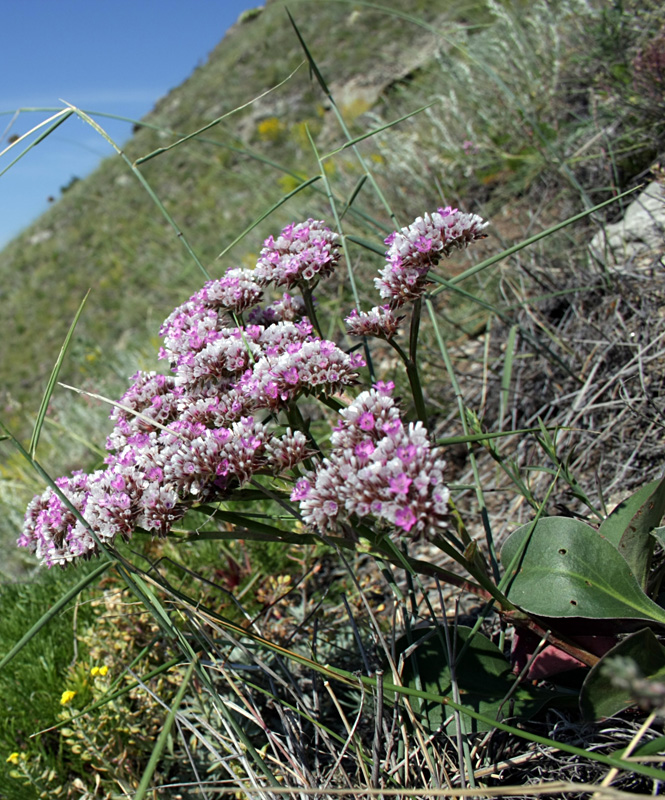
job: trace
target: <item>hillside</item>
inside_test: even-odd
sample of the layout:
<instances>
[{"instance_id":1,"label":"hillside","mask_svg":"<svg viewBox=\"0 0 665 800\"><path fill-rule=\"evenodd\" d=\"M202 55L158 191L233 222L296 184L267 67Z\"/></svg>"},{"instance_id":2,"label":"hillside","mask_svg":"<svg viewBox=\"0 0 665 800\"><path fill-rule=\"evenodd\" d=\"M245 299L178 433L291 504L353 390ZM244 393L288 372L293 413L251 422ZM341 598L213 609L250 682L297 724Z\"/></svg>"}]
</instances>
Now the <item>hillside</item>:
<instances>
[{"instance_id":1,"label":"hillside","mask_svg":"<svg viewBox=\"0 0 665 800\"><path fill-rule=\"evenodd\" d=\"M263 239L290 221L313 216L333 222L323 181L307 183L321 173L309 136L324 159L323 168L340 208L353 199L344 218L345 231L377 246L390 231L428 209L449 203L492 219L492 239L469 256L476 259L637 183L662 146L663 122L649 94L654 83L614 78L632 70L640 45L657 31L662 11L653 3L641 17L628 7L619 13L602 3L596 8L568 0L552 4L447 3L410 0L383 4L301 0L288 7L353 137L381 130L352 149L337 150L348 140L310 67L281 1L244 15L191 77L159 101L123 148L126 158L110 157L89 177L74 184L42 217L0 253L0 299L3 309L0 348L0 392L3 422L19 435L27 437L49 375L74 314L87 290L91 292L61 374L62 381L115 399L135 369L155 367L160 322L206 280L235 265L253 266ZM57 474L99 459L100 429L108 431L107 406L56 390L41 451L47 467ZM12 506L2 524L13 538L25 501L40 485L6 446L0 499ZM361 290L379 261L375 253L354 245L350 252ZM480 330L487 317L462 307L453 312L453 329ZM350 299L348 286L330 284L330 297ZM553 257L557 270L573 255L569 249ZM377 204L365 170L386 200ZM386 129L386 124L421 110L414 116ZM587 235L583 224L575 235L582 244ZM620 203L608 212L610 218L621 213ZM495 292L493 279L479 289Z\"/></svg>"},{"instance_id":2,"label":"hillside","mask_svg":"<svg viewBox=\"0 0 665 800\"><path fill-rule=\"evenodd\" d=\"M264 225L218 262L215 257L289 189L316 171L316 163L302 135L307 124L326 147L343 140L328 122L324 96L303 65L304 56L281 3L273 2L258 15L236 25L210 55L206 64L156 105L124 149L131 161L168 145L266 92L298 70L283 86L190 141L139 168L210 274L217 274L255 252L268 232L307 205L308 213L323 213L324 204L311 196L291 204L268 229ZM4 320L12 328L2 336L0 381L5 396L21 403L40 392L76 309L87 289L93 289L64 379L79 380L76 364L112 358L114 350L138 345L147 336L155 336L159 324L171 308L197 287L204 277L126 164L119 157L107 159L91 176L75 185L40 219L0 255L1 303L12 312ZM344 89L341 107L353 116L367 109L392 82L411 72L423 56L421 29L372 11L354 12L344 3L318 3L315 19L305 3L295 4L292 11L324 73ZM375 31L370 49L362 50L369 31ZM362 85L355 90L348 83L362 73ZM297 126L301 138L295 145L289 132ZM426 35L428 55L433 51L433 35ZM280 166L263 163L267 158Z\"/></svg>"}]
</instances>

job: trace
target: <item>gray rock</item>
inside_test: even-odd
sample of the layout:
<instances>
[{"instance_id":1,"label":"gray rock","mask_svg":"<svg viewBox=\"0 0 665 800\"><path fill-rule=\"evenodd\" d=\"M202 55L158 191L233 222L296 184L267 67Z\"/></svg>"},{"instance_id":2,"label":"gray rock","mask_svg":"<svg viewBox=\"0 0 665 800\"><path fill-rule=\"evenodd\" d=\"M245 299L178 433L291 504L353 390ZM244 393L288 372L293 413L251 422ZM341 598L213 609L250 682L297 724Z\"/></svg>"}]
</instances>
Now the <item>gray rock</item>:
<instances>
[{"instance_id":1,"label":"gray rock","mask_svg":"<svg viewBox=\"0 0 665 800\"><path fill-rule=\"evenodd\" d=\"M590 246L591 256L601 263L609 265L625 264L638 257L665 252L665 195L664 186L653 180L628 207L622 221L607 226L593 237Z\"/></svg>"}]
</instances>

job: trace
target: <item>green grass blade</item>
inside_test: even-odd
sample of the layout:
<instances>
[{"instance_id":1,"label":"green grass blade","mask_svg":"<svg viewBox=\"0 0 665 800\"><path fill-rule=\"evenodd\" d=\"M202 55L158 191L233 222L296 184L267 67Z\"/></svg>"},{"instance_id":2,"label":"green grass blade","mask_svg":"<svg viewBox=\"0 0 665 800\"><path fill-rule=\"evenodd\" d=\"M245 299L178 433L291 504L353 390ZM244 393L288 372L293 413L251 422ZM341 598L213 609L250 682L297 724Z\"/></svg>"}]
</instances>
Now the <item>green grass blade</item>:
<instances>
[{"instance_id":1,"label":"green grass blade","mask_svg":"<svg viewBox=\"0 0 665 800\"><path fill-rule=\"evenodd\" d=\"M387 123L381 127L375 128L346 142L341 146L321 156L322 161L335 155L353 146L358 143L386 130L418 114L434 105L434 101L413 111L408 113L397 119Z\"/></svg>"},{"instance_id":2,"label":"green grass blade","mask_svg":"<svg viewBox=\"0 0 665 800\"><path fill-rule=\"evenodd\" d=\"M44 421L50 400L56 385L58 376L75 330L87 299L90 293L89 289L83 299L75 315L64 341L48 382L37 416L34 427L28 450L31 457L35 456L38 443Z\"/></svg>"},{"instance_id":3,"label":"green grass blade","mask_svg":"<svg viewBox=\"0 0 665 800\"><path fill-rule=\"evenodd\" d=\"M354 235L347 235L347 240L359 245L364 248L385 258L386 250L385 245L382 247L374 242Z\"/></svg>"},{"instance_id":4,"label":"green grass blade","mask_svg":"<svg viewBox=\"0 0 665 800\"><path fill-rule=\"evenodd\" d=\"M526 429L517 429L506 431L493 432L447 437L443 437L436 440L436 444L440 446L448 446L458 444L480 442L516 435L524 434L537 433L541 431L541 428L528 428Z\"/></svg>"},{"instance_id":5,"label":"green grass blade","mask_svg":"<svg viewBox=\"0 0 665 800\"><path fill-rule=\"evenodd\" d=\"M138 180L174 232L207 280L212 278L198 257L182 231L168 212L144 176L103 128L88 115L80 109L67 103L69 109L90 126L111 145L116 152L121 157Z\"/></svg>"},{"instance_id":6,"label":"green grass blade","mask_svg":"<svg viewBox=\"0 0 665 800\"><path fill-rule=\"evenodd\" d=\"M362 175L358 180L352 191L350 196L340 214L340 220L343 219L347 212L351 207L355 201L367 180L367 175Z\"/></svg>"},{"instance_id":7,"label":"green grass blade","mask_svg":"<svg viewBox=\"0 0 665 800\"><path fill-rule=\"evenodd\" d=\"M466 408L461 389L458 382L448 350L440 330L432 300L427 295L425 301L440 352L453 388L458 407L460 420L465 436L470 435L470 431ZM469 445L468 454L474 477L475 490L485 532L488 549L488 553L495 580L499 580L500 571L491 528L485 502L476 457Z\"/></svg>"},{"instance_id":8,"label":"green grass blade","mask_svg":"<svg viewBox=\"0 0 665 800\"><path fill-rule=\"evenodd\" d=\"M133 164L137 166L150 160L155 157L167 152L176 147L190 140L198 137L238 111L242 111L284 85L292 78L301 67L301 63L283 80L279 83L265 91L256 97L240 106L233 109L218 117L198 130L186 135L169 145L158 149L146 155L135 160Z\"/></svg>"},{"instance_id":9,"label":"green grass blade","mask_svg":"<svg viewBox=\"0 0 665 800\"><path fill-rule=\"evenodd\" d=\"M396 217L361 153L351 141L352 137L349 130L332 94L329 89L291 14L287 11L289 18L310 65L311 70L329 101L332 109L343 132L349 142L360 165L370 181L377 197L385 209L396 228L398 228ZM335 214L337 224L339 225L339 215ZM321 165L322 160L317 153L317 159ZM313 145L312 136L308 133L310 141Z\"/></svg>"},{"instance_id":10,"label":"green grass blade","mask_svg":"<svg viewBox=\"0 0 665 800\"><path fill-rule=\"evenodd\" d=\"M129 587L144 606L153 616L155 621L168 637L181 651L186 659L196 666L197 676L201 679L213 698L217 700L217 707L232 727L238 736L258 767L273 785L278 785L276 780L254 747L249 738L239 725L233 714L229 712L222 700L218 698L213 685L208 676L196 663L196 655L190 643L182 631L174 624L164 606L151 587L155 587L164 592L170 592L169 588L158 580L145 573L141 573L135 566L127 564L118 565L118 570ZM182 595L183 602L186 597Z\"/></svg>"},{"instance_id":11,"label":"green grass blade","mask_svg":"<svg viewBox=\"0 0 665 800\"><path fill-rule=\"evenodd\" d=\"M544 737L493 719L462 705L457 704L448 697L440 696L408 687L395 685L384 681L383 686L384 691L441 703L465 715L484 723L491 728L505 731L525 740L540 744L552 749L565 752L631 773L635 772L661 781L665 780L665 771L634 761L625 760L619 757L607 756ZM356 679L361 681L368 686L375 687L377 678L370 678L361 675ZM331 668L343 678L347 678L353 674L337 668Z\"/></svg>"},{"instance_id":12,"label":"green grass blade","mask_svg":"<svg viewBox=\"0 0 665 800\"><path fill-rule=\"evenodd\" d=\"M297 194L321 179L321 175L316 175L304 181L298 186L279 200L257 218L228 245L217 255L217 260L222 258L239 242L265 219L271 215L274 211L283 205L290 199Z\"/></svg>"},{"instance_id":13,"label":"green grass blade","mask_svg":"<svg viewBox=\"0 0 665 800\"><path fill-rule=\"evenodd\" d=\"M32 142L0 172L0 176L4 175L7 171L30 151L58 128L68 117L72 115L73 111L69 109L64 109L52 117L36 126L7 147L0 153L0 157L17 145L27 137L39 129L53 120L55 120L51 126L44 131Z\"/></svg>"},{"instance_id":14,"label":"green grass blade","mask_svg":"<svg viewBox=\"0 0 665 800\"><path fill-rule=\"evenodd\" d=\"M293 534L268 524L259 521L253 518L236 512L228 511L221 509L211 509L210 513L215 518L229 523L241 529L242 533L249 532L258 534L266 540L279 541L291 541L296 542L300 540L301 535L308 535L306 534ZM236 538L242 538L240 531ZM194 539L197 534L193 534ZM205 509L199 508L200 511Z\"/></svg>"},{"instance_id":15,"label":"green grass blade","mask_svg":"<svg viewBox=\"0 0 665 800\"><path fill-rule=\"evenodd\" d=\"M452 292L465 298L485 309L495 315L505 323L510 325L511 321L507 314L495 306L456 285L454 279L448 280L434 273L429 273L432 280L440 284L438 288L429 293L430 297L436 296L443 288L447 288ZM519 330L523 338L539 351L545 354L556 363L576 382L581 383L580 379L570 368L566 362L547 345L520 325Z\"/></svg>"},{"instance_id":16,"label":"green grass blade","mask_svg":"<svg viewBox=\"0 0 665 800\"><path fill-rule=\"evenodd\" d=\"M306 43L299 30L288 8L285 8L287 14L297 37L308 61L311 73L315 76L323 92L328 96L330 96L330 91L317 65L308 48Z\"/></svg>"},{"instance_id":17,"label":"green grass blade","mask_svg":"<svg viewBox=\"0 0 665 800\"><path fill-rule=\"evenodd\" d=\"M148 790L155 771L161 758L176 717L177 712L191 681L197 661L193 660L189 665L174 699L171 707L156 742L134 797L134 800L143 800Z\"/></svg>"},{"instance_id":18,"label":"green grass blade","mask_svg":"<svg viewBox=\"0 0 665 800\"><path fill-rule=\"evenodd\" d=\"M514 324L510 329L505 350L505 358L502 373L499 401L499 416L498 414L499 425L502 426L504 417L506 413L508 398L512 377L512 371L515 353L515 349L516 337L519 326Z\"/></svg>"},{"instance_id":19,"label":"green grass blade","mask_svg":"<svg viewBox=\"0 0 665 800\"><path fill-rule=\"evenodd\" d=\"M64 594L10 650L7 654L0 659L0 670L8 663L38 634L40 630L59 614L59 612L67 606L70 601L83 591L86 587L100 576L112 565L113 561L106 561L98 566L94 571L87 575L77 584Z\"/></svg>"}]
</instances>

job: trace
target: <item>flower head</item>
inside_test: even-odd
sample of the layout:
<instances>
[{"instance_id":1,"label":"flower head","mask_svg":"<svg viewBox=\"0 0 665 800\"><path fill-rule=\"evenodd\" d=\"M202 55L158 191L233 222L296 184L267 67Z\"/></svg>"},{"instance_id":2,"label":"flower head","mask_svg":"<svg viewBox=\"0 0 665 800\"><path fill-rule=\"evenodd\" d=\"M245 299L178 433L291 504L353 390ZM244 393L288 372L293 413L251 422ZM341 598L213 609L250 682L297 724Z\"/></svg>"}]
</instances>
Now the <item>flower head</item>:
<instances>
[{"instance_id":1,"label":"flower head","mask_svg":"<svg viewBox=\"0 0 665 800\"><path fill-rule=\"evenodd\" d=\"M432 535L444 525L449 493L443 481L445 463L431 443L421 423L404 424L386 383L379 388L364 392L346 409L341 412L342 421L331 436L332 452L314 471L297 483L291 499L299 502L301 513L307 525L322 532L339 529L341 523L354 518L374 517L378 523L415 535Z\"/></svg>"},{"instance_id":2,"label":"flower head","mask_svg":"<svg viewBox=\"0 0 665 800\"><path fill-rule=\"evenodd\" d=\"M321 279L330 275L336 267L339 259L338 235L325 226L323 222L311 218L299 224L293 223L285 227L277 239L271 236L266 239L254 272L254 279L261 285L272 284L289 288L296 285L311 287Z\"/></svg>"},{"instance_id":3,"label":"flower head","mask_svg":"<svg viewBox=\"0 0 665 800\"><path fill-rule=\"evenodd\" d=\"M305 306L302 297L295 295L293 296L288 293L284 293L281 298L275 301L268 306L264 308L259 307L252 309L247 318L249 323L255 325L262 325L267 327L281 321L299 321L305 314Z\"/></svg>"},{"instance_id":4,"label":"flower head","mask_svg":"<svg viewBox=\"0 0 665 800\"><path fill-rule=\"evenodd\" d=\"M76 695L76 691L67 690L62 693L60 701L60 705L66 705L70 703Z\"/></svg>"},{"instance_id":5,"label":"flower head","mask_svg":"<svg viewBox=\"0 0 665 800\"><path fill-rule=\"evenodd\" d=\"M411 225L391 234L385 241L388 246L386 257L387 263L374 282L381 296L389 300L391 308L396 308L411 300L415 300L424 293L427 282L427 274L430 268L436 265L443 256L448 256L455 249L462 249L478 239L486 237L482 230L490 224L477 215L463 213L449 206L417 218Z\"/></svg>"},{"instance_id":6,"label":"flower head","mask_svg":"<svg viewBox=\"0 0 665 800\"><path fill-rule=\"evenodd\" d=\"M356 336L374 336L386 339L390 339L394 336L403 317L399 317L391 308L389 304L372 308L369 312L358 312L354 309L345 320L349 333Z\"/></svg>"},{"instance_id":7,"label":"flower head","mask_svg":"<svg viewBox=\"0 0 665 800\"><path fill-rule=\"evenodd\" d=\"M194 296L205 308L219 308L237 313L241 313L257 304L263 298L263 288L255 281L253 270L239 269L229 269L221 279L210 281Z\"/></svg>"}]
</instances>

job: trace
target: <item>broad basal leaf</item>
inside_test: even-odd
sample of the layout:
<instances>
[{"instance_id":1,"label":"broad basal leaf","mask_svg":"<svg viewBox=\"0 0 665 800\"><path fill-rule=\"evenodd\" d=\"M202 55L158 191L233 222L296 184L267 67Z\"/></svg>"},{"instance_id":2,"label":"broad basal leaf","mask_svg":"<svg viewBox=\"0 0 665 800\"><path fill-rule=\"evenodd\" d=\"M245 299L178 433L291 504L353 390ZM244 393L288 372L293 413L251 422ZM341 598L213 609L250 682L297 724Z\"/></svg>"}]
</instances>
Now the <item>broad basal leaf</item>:
<instances>
[{"instance_id":1,"label":"broad basal leaf","mask_svg":"<svg viewBox=\"0 0 665 800\"><path fill-rule=\"evenodd\" d=\"M547 517L521 527L510 536L504 545L501 554L501 562L507 570L529 536L527 548L512 569L514 576L507 592L510 601L530 613L548 617L580 617L604 619L639 619L656 621L665 626L665 612L644 594L625 560L607 539L600 536L597 531L579 520L567 517Z\"/></svg>"},{"instance_id":2,"label":"broad basal leaf","mask_svg":"<svg viewBox=\"0 0 665 800\"><path fill-rule=\"evenodd\" d=\"M661 681L665 680L665 650L651 630L645 628L626 638L609 651L590 671L584 682L580 696L580 706L585 719L596 719L611 716L635 703L635 699L629 688L624 688L616 685L612 678L612 659L618 657L629 658L637 665L641 677Z\"/></svg>"},{"instance_id":3,"label":"broad basal leaf","mask_svg":"<svg viewBox=\"0 0 665 800\"><path fill-rule=\"evenodd\" d=\"M665 512L665 475L661 480L652 482L642 487L630 497L620 503L604 521L598 532L614 545L625 559L642 588L646 588L653 550L654 539L648 534L658 526Z\"/></svg>"},{"instance_id":4,"label":"broad basal leaf","mask_svg":"<svg viewBox=\"0 0 665 800\"><path fill-rule=\"evenodd\" d=\"M530 717L546 703L560 697L556 693L520 685L507 702L503 702L514 687L516 679L500 649L482 635L476 632L455 668L461 703L473 710L494 719L508 717ZM403 686L425 691L440 696L452 696L451 672L443 628L432 628L413 631L410 641L405 635L396 642L397 654L405 652L413 641L417 643L412 653L406 658L402 678ZM451 710L437 702L412 698L411 703L426 730L434 731L448 719L445 731L450 736L456 729ZM457 630L457 642L452 648L459 654L469 637L470 628L460 626ZM492 727L465 716L464 725L467 732L488 730Z\"/></svg>"}]
</instances>

